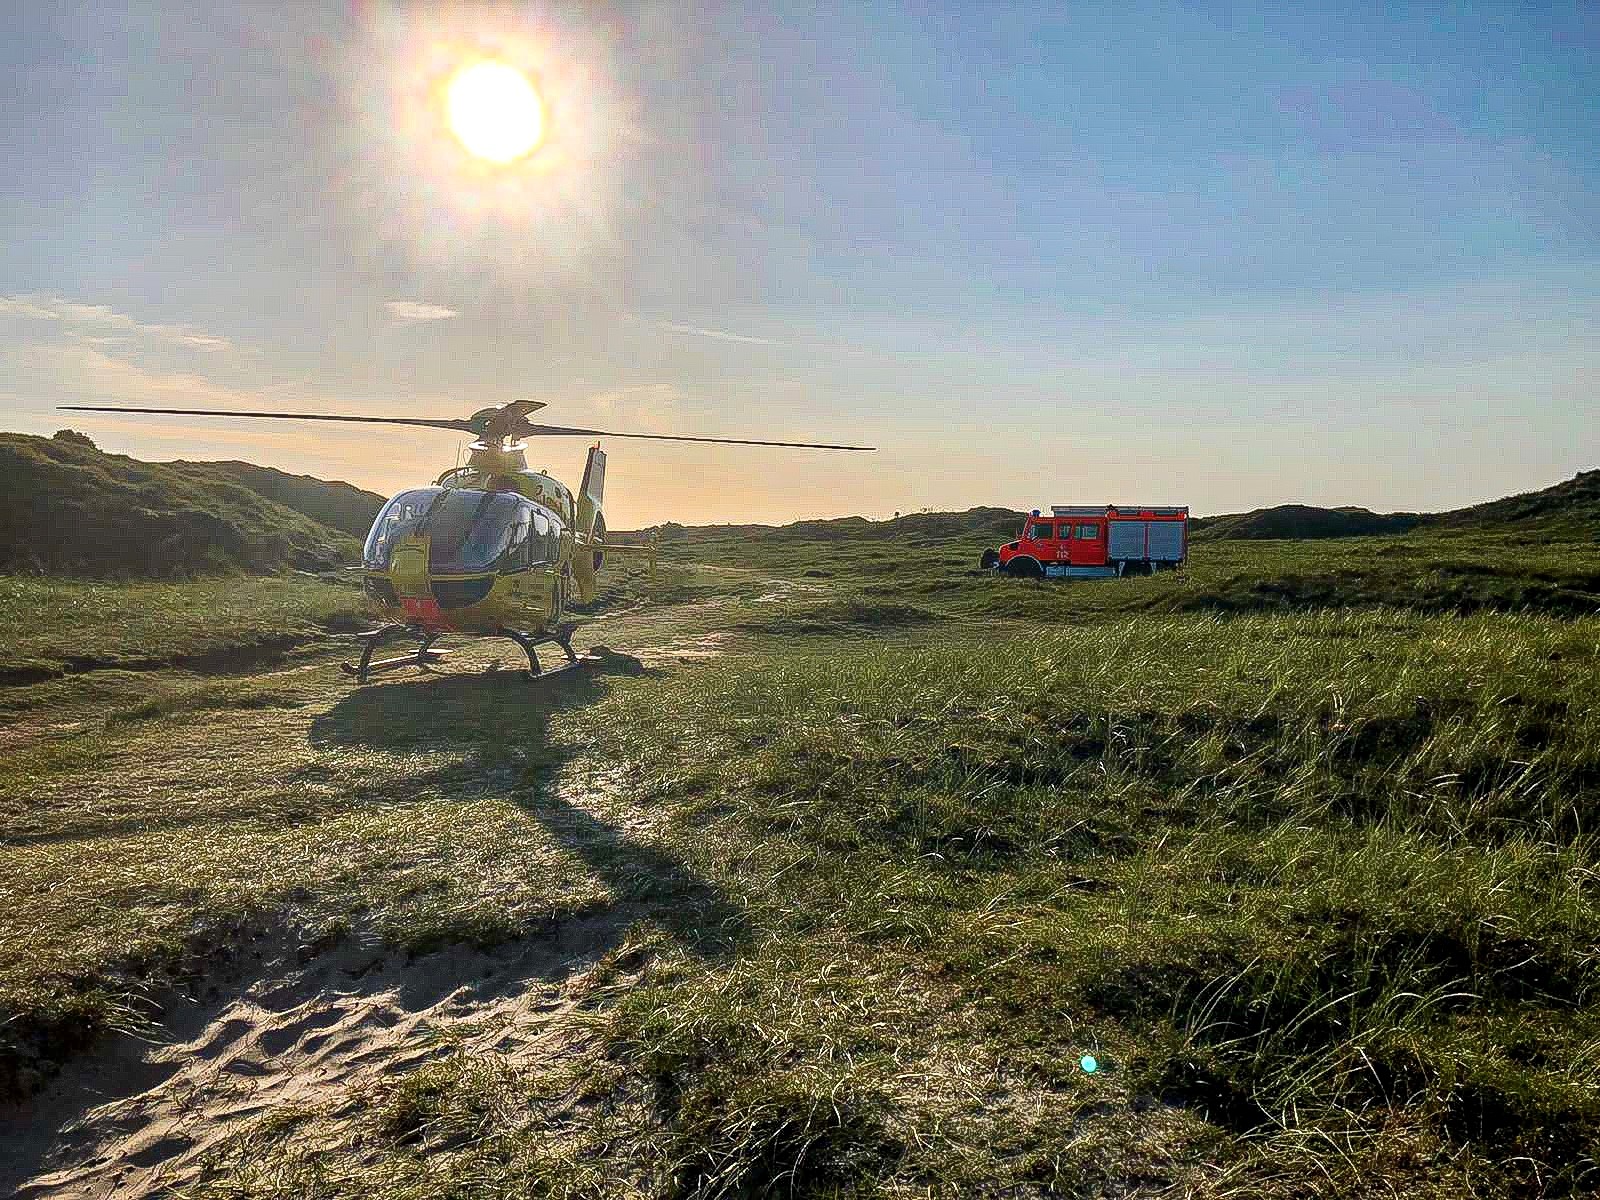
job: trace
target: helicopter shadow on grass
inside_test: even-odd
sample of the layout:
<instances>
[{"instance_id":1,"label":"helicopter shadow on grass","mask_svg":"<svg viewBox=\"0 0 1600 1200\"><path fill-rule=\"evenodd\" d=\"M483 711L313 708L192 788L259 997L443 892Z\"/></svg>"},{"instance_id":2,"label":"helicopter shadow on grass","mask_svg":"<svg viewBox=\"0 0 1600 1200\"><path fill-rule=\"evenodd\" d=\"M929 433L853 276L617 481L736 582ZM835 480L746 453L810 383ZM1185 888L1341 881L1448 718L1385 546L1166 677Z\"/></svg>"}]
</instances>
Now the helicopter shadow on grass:
<instances>
[{"instance_id":1,"label":"helicopter shadow on grass","mask_svg":"<svg viewBox=\"0 0 1600 1200\"><path fill-rule=\"evenodd\" d=\"M491 786L505 786L509 799L535 819L556 844L578 857L613 892L619 907L652 922L694 953L713 958L730 952L744 937L742 914L725 892L664 847L642 840L588 807L573 802L557 784L576 755L572 747L552 744L550 728L553 715L586 707L608 694L605 672L591 669L566 672L533 682L517 671L432 675L358 688L312 724L311 741L317 747L361 747L390 752L467 751ZM630 659L621 669L633 674L653 674Z\"/></svg>"},{"instance_id":2,"label":"helicopter shadow on grass","mask_svg":"<svg viewBox=\"0 0 1600 1200\"><path fill-rule=\"evenodd\" d=\"M464 752L487 767L522 761L534 763L559 761L560 755L550 742L550 722L555 714L584 707L602 698L607 691L603 676L589 670L567 671L532 681L520 670L491 670L474 672L427 672L357 687L311 724L310 741L317 748L346 747L395 752L434 751Z\"/></svg>"}]
</instances>

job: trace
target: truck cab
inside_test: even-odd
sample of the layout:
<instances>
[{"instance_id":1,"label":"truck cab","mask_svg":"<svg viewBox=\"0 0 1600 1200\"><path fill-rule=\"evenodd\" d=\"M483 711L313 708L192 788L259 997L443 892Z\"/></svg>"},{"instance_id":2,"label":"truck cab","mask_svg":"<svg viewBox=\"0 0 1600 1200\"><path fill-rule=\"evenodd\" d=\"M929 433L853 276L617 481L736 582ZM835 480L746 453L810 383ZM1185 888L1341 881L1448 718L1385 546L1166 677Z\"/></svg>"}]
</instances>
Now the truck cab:
<instances>
[{"instance_id":1,"label":"truck cab","mask_svg":"<svg viewBox=\"0 0 1600 1200\"><path fill-rule=\"evenodd\" d=\"M1043 564L1067 560L1067 545L1057 540L1054 519L1034 516L1027 521L1019 541L1018 554L1030 557Z\"/></svg>"},{"instance_id":2,"label":"truck cab","mask_svg":"<svg viewBox=\"0 0 1600 1200\"><path fill-rule=\"evenodd\" d=\"M1100 566L1106 563L1106 522L1102 520L1030 516L1017 542L1002 548L1001 554L1007 559L1031 559L1043 566L1058 564L1081 566Z\"/></svg>"}]
</instances>

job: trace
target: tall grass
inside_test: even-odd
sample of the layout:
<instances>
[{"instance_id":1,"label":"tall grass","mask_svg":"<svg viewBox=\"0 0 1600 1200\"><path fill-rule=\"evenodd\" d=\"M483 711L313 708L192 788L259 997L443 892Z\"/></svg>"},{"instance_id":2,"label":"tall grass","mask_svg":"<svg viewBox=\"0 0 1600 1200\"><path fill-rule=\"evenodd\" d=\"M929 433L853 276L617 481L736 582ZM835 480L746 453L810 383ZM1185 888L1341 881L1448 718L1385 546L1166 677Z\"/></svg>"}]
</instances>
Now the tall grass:
<instances>
[{"instance_id":1,"label":"tall grass","mask_svg":"<svg viewBox=\"0 0 1600 1200\"><path fill-rule=\"evenodd\" d=\"M1232 1140L1222 1180L1271 1190L1286 1145L1298 1146L1294 1191L1358 1189L1364 1171L1466 1194L1476 1185L1570 1195L1600 1184L1600 1025L1591 1014L1600 968L1594 825L1600 794L1600 625L1522 618L1418 619L1380 612L1284 618L1167 618L1043 632L971 646L792 655L706 668L692 693L660 696L660 722L629 725L630 746L661 797L683 806L706 860L731 853L707 829L745 848L739 871L774 937L809 938L826 929L929 960L979 1014L983 1031L1023 1059L1071 1060L1089 1028L1117 1048L1127 1093L1181 1106ZM624 1045L645 1044L678 1013L725 1010L714 992L675 984ZM758 1057L777 1071L789 1054L771 1045ZM797 948L798 979L816 966ZM693 1078L688 1054L672 1079Z\"/></svg>"}]
</instances>

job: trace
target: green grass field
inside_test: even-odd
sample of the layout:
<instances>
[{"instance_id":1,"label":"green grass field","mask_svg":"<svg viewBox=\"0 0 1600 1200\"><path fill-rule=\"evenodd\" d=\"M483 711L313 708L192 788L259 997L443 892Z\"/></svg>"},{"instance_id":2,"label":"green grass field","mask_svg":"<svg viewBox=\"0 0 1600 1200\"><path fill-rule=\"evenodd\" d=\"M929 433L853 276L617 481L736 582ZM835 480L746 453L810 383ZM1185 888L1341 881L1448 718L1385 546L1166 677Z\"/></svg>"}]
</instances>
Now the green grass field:
<instances>
[{"instance_id":1,"label":"green grass field","mask_svg":"<svg viewBox=\"0 0 1600 1200\"><path fill-rule=\"evenodd\" d=\"M1449 532L1313 543L1197 542L1189 571L1149 579L1049 585L976 575L979 541L699 539L671 546L656 579L624 573L589 611L578 644L603 643L642 661L526 684L512 644L473 646L445 670L353 689L332 665L361 605L356 591L305 578L126 585L0 580L0 611L14 627L0 690L0 1087L18 1098L93 1061L110 1029L166 1028L182 1004L227 1005L263 945L311 967L353 947L419 970L463 954L551 953L522 1040L428 1011L427 1057L235 1115L170 1184L187 1197L918 1195L1581 1196L1600 1190L1600 842L1600 546L1499 533ZM281 1050L275 1071L317 1061L303 1040ZM54 1111L35 1096L7 1117L24 1122ZM18 1158L3 1186L51 1164Z\"/></svg>"}]
</instances>

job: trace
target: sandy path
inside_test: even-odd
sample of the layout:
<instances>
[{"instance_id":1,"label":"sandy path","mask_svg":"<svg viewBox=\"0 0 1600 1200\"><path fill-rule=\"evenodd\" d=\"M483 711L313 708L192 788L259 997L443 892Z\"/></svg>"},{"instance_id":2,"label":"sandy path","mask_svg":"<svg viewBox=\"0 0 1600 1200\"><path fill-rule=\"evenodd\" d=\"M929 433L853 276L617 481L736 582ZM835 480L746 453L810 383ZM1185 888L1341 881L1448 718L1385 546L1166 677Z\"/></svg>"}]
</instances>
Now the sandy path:
<instances>
[{"instance_id":1,"label":"sandy path","mask_svg":"<svg viewBox=\"0 0 1600 1200\"><path fill-rule=\"evenodd\" d=\"M23 1200L105 1200L149 1196L200 1178L208 1155L248 1128L252 1118L283 1109L312 1112L335 1130L363 1110L373 1085L451 1053L488 1053L511 1065L534 1058L547 1063L575 1050L583 1032L572 1016L600 959L615 948L636 914L626 905L559 923L550 934L487 953L455 948L413 959L351 941L302 963L291 939L263 949L256 977L234 995L174 1011L166 1026L169 1040L157 1044L122 1035L76 1063L13 1119L25 1116L0 1145L0 1193Z\"/></svg>"}]
</instances>

